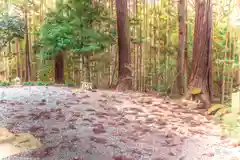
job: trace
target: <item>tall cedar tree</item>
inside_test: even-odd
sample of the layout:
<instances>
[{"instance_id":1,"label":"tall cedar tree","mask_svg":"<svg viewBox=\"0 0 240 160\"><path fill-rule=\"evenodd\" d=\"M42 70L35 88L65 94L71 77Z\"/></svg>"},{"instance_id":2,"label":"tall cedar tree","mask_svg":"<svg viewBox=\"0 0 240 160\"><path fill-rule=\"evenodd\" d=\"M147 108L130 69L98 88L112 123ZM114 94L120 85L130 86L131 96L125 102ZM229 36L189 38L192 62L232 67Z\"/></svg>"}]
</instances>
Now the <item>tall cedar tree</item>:
<instances>
[{"instance_id":1,"label":"tall cedar tree","mask_svg":"<svg viewBox=\"0 0 240 160\"><path fill-rule=\"evenodd\" d=\"M118 83L118 87L116 87L120 90L126 90L131 89L132 85L131 74L132 76L131 71L129 67L130 67L131 59L129 41L130 43L129 34L129 30L128 11L128 3L127 5L128 0L116 0L116 4L117 22L118 39L119 59L118 77L119 75Z\"/></svg>"},{"instance_id":2,"label":"tall cedar tree","mask_svg":"<svg viewBox=\"0 0 240 160\"><path fill-rule=\"evenodd\" d=\"M25 74L21 76L24 77L25 75L25 80L26 82L31 80L31 70L30 49L29 38L28 23L28 9L27 4L24 8L24 18L26 27L25 40Z\"/></svg>"},{"instance_id":3,"label":"tall cedar tree","mask_svg":"<svg viewBox=\"0 0 240 160\"><path fill-rule=\"evenodd\" d=\"M189 88L200 88L202 92L202 99L205 104L205 107L209 107L210 104L212 99L212 46L212 42L211 38L212 32L212 7L211 0L195 0L196 8L195 19L194 40L193 52L192 65L192 71L189 82Z\"/></svg>"}]
</instances>

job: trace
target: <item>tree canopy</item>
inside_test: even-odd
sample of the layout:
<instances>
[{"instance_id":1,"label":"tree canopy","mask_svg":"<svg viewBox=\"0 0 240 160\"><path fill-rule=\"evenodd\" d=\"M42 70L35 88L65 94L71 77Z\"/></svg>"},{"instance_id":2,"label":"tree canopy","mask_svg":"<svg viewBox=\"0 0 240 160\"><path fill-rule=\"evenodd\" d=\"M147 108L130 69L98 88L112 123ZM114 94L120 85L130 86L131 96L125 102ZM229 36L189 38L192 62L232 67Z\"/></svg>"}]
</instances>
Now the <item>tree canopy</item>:
<instances>
[{"instance_id":1,"label":"tree canopy","mask_svg":"<svg viewBox=\"0 0 240 160\"><path fill-rule=\"evenodd\" d=\"M11 41L15 38L23 38L26 28L24 21L20 16L13 15L9 15L8 12L4 12L0 14L0 50L5 47L7 43Z\"/></svg>"},{"instance_id":2,"label":"tree canopy","mask_svg":"<svg viewBox=\"0 0 240 160\"><path fill-rule=\"evenodd\" d=\"M113 26L116 23L110 19L107 12L104 8L100 3L96 3L92 4L90 0L70 0L65 3L59 3L56 5L56 9L52 10L48 13L44 23L40 29L39 33L40 39L37 44L41 54L44 57L53 56L58 54L64 50L69 50L74 53L89 53L102 51L106 47L113 42L115 38L116 32ZM109 31L109 28L113 28L114 29ZM106 27L107 24L110 27Z\"/></svg>"}]
</instances>

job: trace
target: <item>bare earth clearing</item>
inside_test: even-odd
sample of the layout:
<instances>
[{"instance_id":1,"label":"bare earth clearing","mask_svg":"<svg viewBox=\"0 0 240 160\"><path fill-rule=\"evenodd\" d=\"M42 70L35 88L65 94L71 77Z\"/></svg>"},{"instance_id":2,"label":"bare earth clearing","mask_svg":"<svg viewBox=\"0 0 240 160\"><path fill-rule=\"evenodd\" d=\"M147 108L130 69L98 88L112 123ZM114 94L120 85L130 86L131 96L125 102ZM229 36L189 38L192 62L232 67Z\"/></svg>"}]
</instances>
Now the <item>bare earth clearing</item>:
<instances>
[{"instance_id":1,"label":"bare earth clearing","mask_svg":"<svg viewBox=\"0 0 240 160\"><path fill-rule=\"evenodd\" d=\"M106 91L101 91L81 93L73 93L71 88L51 87L35 87L9 88L0 88L3 100L0 101L1 108L0 127L7 127L12 133L23 132L29 132L40 139L43 146L39 149L30 151L20 155L10 157L6 159L27 160L41 159L48 160L116 160L200 160L229 160L234 157L239 153L239 149L224 146L218 135L220 130L217 126L205 119L205 117L197 111L184 108L172 102L168 102L163 99L159 98L150 97L141 93L125 93Z\"/></svg>"}]
</instances>

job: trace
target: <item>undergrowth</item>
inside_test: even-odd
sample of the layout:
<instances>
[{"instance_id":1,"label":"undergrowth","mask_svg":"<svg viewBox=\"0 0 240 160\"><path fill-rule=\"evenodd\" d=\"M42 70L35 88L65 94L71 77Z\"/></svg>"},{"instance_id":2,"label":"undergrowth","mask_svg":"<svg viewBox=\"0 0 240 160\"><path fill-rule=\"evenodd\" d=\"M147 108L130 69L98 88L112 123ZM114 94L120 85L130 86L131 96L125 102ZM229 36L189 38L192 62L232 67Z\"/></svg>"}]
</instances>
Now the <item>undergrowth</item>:
<instances>
[{"instance_id":1,"label":"undergrowth","mask_svg":"<svg viewBox=\"0 0 240 160\"><path fill-rule=\"evenodd\" d=\"M1 82L0 80L0 86L9 86L11 84L8 82Z\"/></svg>"},{"instance_id":2,"label":"undergrowth","mask_svg":"<svg viewBox=\"0 0 240 160\"><path fill-rule=\"evenodd\" d=\"M52 81L47 82L37 81L38 82L31 81L27 81L29 82L24 82L23 85L26 86L48 86L53 85L56 83ZM11 83L3 81L4 82L0 81L0 86L10 86L11 84ZM72 82L67 82L66 81L65 86L69 87L73 87L74 85L74 83Z\"/></svg>"},{"instance_id":3,"label":"undergrowth","mask_svg":"<svg viewBox=\"0 0 240 160\"><path fill-rule=\"evenodd\" d=\"M73 87L74 85L74 83L72 82L66 82L65 85L69 87Z\"/></svg>"},{"instance_id":4,"label":"undergrowth","mask_svg":"<svg viewBox=\"0 0 240 160\"><path fill-rule=\"evenodd\" d=\"M33 86L35 85L40 86L44 86L53 85L56 83L52 82L44 82L39 81L35 82L24 82L23 85L28 86Z\"/></svg>"},{"instance_id":5,"label":"undergrowth","mask_svg":"<svg viewBox=\"0 0 240 160\"><path fill-rule=\"evenodd\" d=\"M36 82L24 82L23 85L26 86L48 86L53 85L56 83L52 81L46 82L38 81ZM73 87L74 85L74 83L72 82L67 82L66 81L65 86L69 87Z\"/></svg>"}]
</instances>

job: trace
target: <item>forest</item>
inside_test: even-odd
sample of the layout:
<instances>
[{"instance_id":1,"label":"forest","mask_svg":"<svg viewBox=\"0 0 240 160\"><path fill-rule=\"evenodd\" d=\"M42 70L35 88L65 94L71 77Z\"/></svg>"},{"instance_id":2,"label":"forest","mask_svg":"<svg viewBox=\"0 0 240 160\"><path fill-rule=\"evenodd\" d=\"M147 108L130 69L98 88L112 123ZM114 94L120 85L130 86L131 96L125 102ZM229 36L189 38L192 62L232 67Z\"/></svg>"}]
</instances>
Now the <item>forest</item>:
<instances>
[{"instance_id":1,"label":"forest","mask_svg":"<svg viewBox=\"0 0 240 160\"><path fill-rule=\"evenodd\" d=\"M18 77L23 86L50 86L61 85L71 88L81 88L86 83L91 84L91 88L124 93L130 91L134 94L146 93L167 99L180 101L182 106L194 106L195 110L202 109L206 110L205 117L213 116L218 120L224 120L221 127L231 123L230 128L238 126L240 106L240 93L239 89L240 79L240 72L239 68L240 60L239 46L240 12L240 0L221 0L215 1L207 0L103 0L9 0L0 1L0 87L11 87ZM141 103L152 103L152 100L147 99ZM225 117L231 118L230 123Z\"/></svg>"},{"instance_id":2,"label":"forest","mask_svg":"<svg viewBox=\"0 0 240 160\"><path fill-rule=\"evenodd\" d=\"M227 96L238 83L238 76L232 76L237 73L238 60L236 31L229 29L229 17L235 3L231 1L217 2L216 7L212 7L213 3L209 2L205 4L201 2L195 3L183 0L178 2L150 0L121 2L125 4L119 4L112 1L93 1L85 0L68 3L60 0L47 3L43 1L29 1L13 0L15 1L2 3L1 30L1 80L5 85L17 76L26 83L35 82L44 82L65 83L70 85L79 86L83 80L91 83L98 88L112 88L118 86L128 89L143 91L154 91L171 95L176 94L183 95L195 88L200 89L205 94L205 98L208 102L214 97L219 97L222 103L229 100ZM205 20L198 19L203 16Z\"/></svg>"}]
</instances>

